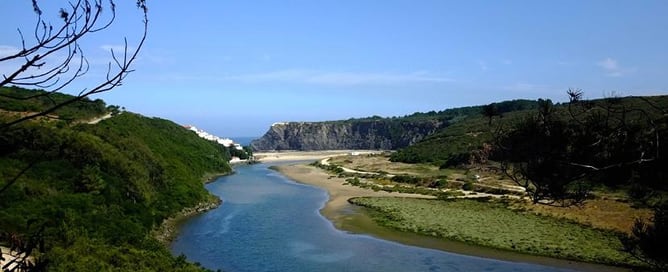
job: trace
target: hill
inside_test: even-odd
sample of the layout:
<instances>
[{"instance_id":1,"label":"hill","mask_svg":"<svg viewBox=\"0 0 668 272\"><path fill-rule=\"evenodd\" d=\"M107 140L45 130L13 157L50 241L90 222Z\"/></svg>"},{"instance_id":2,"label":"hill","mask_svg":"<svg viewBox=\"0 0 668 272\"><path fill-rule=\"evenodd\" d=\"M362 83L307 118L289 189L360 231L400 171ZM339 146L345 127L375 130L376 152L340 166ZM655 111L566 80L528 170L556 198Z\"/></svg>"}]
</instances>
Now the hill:
<instances>
[{"instance_id":1,"label":"hill","mask_svg":"<svg viewBox=\"0 0 668 272\"><path fill-rule=\"evenodd\" d=\"M43 90L33 90L16 87L0 87L0 109L4 111L5 115L13 112L19 114L41 112L55 105L71 99L71 95L59 93L50 93ZM103 100L99 99L95 100L85 98L58 109L48 116L52 118L65 121L72 121L76 119L86 120L102 115L108 111L106 104Z\"/></svg>"},{"instance_id":2,"label":"hill","mask_svg":"<svg viewBox=\"0 0 668 272\"><path fill-rule=\"evenodd\" d=\"M473 116L479 116L483 106L471 106L424 113L416 113L400 117L384 118L376 116L365 118L320 122L296 122L276 123L260 138L250 142L254 150L333 150L358 149L374 149L393 150L406 147L421 141L430 135L442 129L469 119ZM497 108L499 112L508 112L535 108L537 101L523 100L515 100L498 103Z\"/></svg>"},{"instance_id":3,"label":"hill","mask_svg":"<svg viewBox=\"0 0 668 272\"><path fill-rule=\"evenodd\" d=\"M507 131L515 124L529 117L535 113L536 106L534 102L531 107L516 107L500 106L504 102L491 104L497 107L496 115L493 122L483 114L483 107L478 107L476 112L471 113L460 121L444 128L418 142L413 145L400 149L392 155L391 160L396 162L417 163L428 163L444 167L450 167L469 163L473 158L472 153L483 151L486 144L491 144L498 129L503 129ZM622 108L644 110L648 112L656 112L651 105L666 109L668 108L668 96L641 97L632 97L601 99L586 101L590 107L598 106L608 107L607 103L613 103L618 107ZM559 118L565 120L570 118L569 107L568 103L554 105L554 109Z\"/></svg>"},{"instance_id":4,"label":"hill","mask_svg":"<svg viewBox=\"0 0 668 272\"><path fill-rule=\"evenodd\" d=\"M202 187L202 178L207 174L228 173L232 170L227 163L229 157L222 146L203 139L171 121L125 112L94 125L83 124L69 125L60 120L47 122L29 121L0 130L0 244L33 248L32 256L53 271L97 271L101 270L144 271L201 270L181 258L175 258L150 232L164 220L185 208L218 201ZM101 100L94 110L70 104L59 113L71 113L75 119L89 118L103 108L104 104ZM39 103L32 102L36 107L28 108L18 103L14 105L0 104L1 109L40 110ZM3 112L5 117L14 113ZM30 90L19 90L26 93Z\"/></svg>"}]
</instances>

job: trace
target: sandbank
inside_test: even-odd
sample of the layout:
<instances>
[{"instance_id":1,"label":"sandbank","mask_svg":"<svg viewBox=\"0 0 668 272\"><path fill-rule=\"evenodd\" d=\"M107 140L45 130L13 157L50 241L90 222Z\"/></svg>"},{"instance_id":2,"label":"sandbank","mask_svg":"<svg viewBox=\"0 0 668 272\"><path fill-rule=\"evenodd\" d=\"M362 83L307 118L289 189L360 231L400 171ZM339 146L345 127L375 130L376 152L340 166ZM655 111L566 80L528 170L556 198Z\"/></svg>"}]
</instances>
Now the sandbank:
<instances>
[{"instance_id":1,"label":"sandbank","mask_svg":"<svg viewBox=\"0 0 668 272\"><path fill-rule=\"evenodd\" d=\"M350 185L344 185L345 179L330 175L324 171L313 166L301 164L285 165L276 166L275 169L287 177L300 183L317 186L326 190L329 195L329 199L325 206L321 209L321 213L327 218L336 224L341 219L346 216L345 211L354 205L348 203L349 198L360 197L402 197L425 198L435 198L431 196L424 195L381 191L375 191Z\"/></svg>"},{"instance_id":2,"label":"sandbank","mask_svg":"<svg viewBox=\"0 0 668 272\"><path fill-rule=\"evenodd\" d=\"M325 150L321 151L284 151L266 152L262 152L254 153L254 157L256 161L263 162L270 162L291 161L314 160L319 160L331 157L354 154L364 155L365 154L373 154L380 153L383 151L373 150Z\"/></svg>"}]
</instances>

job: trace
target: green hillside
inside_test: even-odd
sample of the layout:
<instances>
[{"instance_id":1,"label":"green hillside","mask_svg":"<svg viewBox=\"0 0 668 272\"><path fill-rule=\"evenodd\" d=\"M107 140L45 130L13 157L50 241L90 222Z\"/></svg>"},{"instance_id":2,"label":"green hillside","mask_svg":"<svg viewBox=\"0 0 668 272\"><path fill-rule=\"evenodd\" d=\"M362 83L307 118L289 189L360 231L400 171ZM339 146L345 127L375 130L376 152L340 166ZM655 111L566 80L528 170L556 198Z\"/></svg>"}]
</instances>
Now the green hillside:
<instances>
[{"instance_id":1,"label":"green hillside","mask_svg":"<svg viewBox=\"0 0 668 272\"><path fill-rule=\"evenodd\" d=\"M460 120L415 144L399 150L391 156L391 160L396 162L417 163L428 163L445 167L451 167L468 163L472 152L483 149L483 144L491 144L498 129L503 129L507 131L515 124L534 114L538 101L514 100L494 104L499 115L494 117L492 123L483 113L483 106L468 107L475 110L470 110L467 115L462 115ZM646 109L650 112L655 112L645 100L632 97L616 98L614 103L630 109ZM651 104L659 107L668 108L668 96L646 97ZM554 105L555 110L564 120L569 118L568 103ZM602 105L611 101L606 99L599 99L586 102Z\"/></svg>"},{"instance_id":2,"label":"green hillside","mask_svg":"<svg viewBox=\"0 0 668 272\"><path fill-rule=\"evenodd\" d=\"M392 155L391 160L396 162L415 163L429 163L445 167L452 166L468 162L470 153L483 147L483 144L491 141L494 128L489 119L482 114L484 106L474 106L441 111L440 113L451 113L447 116L454 116L450 125L427 137L418 143L402 149ZM537 107L537 101L529 100L513 100L494 103L498 116L494 117L495 123L507 124L515 121L529 113ZM407 117L429 115L426 113L417 113Z\"/></svg>"},{"instance_id":3,"label":"green hillside","mask_svg":"<svg viewBox=\"0 0 668 272\"><path fill-rule=\"evenodd\" d=\"M59 122L26 122L0 130L0 239L0 245L8 245L12 242L35 246L32 256L45 263L51 271L149 271L200 270L196 266L186 263L183 258L176 258L149 233L164 219L177 213L184 208L216 200L201 186L204 174L227 173L231 171L225 149L215 143L201 139L193 133L170 121L126 112L93 125L62 126ZM65 110L76 112L71 108Z\"/></svg>"},{"instance_id":4,"label":"green hillside","mask_svg":"<svg viewBox=\"0 0 668 272\"><path fill-rule=\"evenodd\" d=\"M18 87L0 87L0 109L12 112L24 112L29 113L40 112L71 99L72 96L60 93L48 93L42 90L31 90ZM92 100L85 98L58 109L51 114L61 120L90 119L104 114L107 110L105 102L100 99Z\"/></svg>"}]
</instances>

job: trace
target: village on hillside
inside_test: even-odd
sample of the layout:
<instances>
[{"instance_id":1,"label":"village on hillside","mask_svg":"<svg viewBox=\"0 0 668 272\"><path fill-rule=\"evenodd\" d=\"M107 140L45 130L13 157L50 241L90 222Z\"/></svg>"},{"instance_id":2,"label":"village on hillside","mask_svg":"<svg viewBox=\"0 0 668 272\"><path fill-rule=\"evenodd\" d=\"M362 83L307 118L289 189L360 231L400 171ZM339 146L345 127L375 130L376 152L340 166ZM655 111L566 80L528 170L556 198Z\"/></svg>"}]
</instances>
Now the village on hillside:
<instances>
[{"instance_id":1,"label":"village on hillside","mask_svg":"<svg viewBox=\"0 0 668 272\"><path fill-rule=\"evenodd\" d=\"M213 141L224 146L229 150L231 155L229 163L242 163L252 161L252 154L248 154L249 152L243 148L242 144L236 143L230 138L223 138L211 134L194 126L190 125L184 125L184 129L185 128L196 133L198 136L207 140Z\"/></svg>"}]
</instances>

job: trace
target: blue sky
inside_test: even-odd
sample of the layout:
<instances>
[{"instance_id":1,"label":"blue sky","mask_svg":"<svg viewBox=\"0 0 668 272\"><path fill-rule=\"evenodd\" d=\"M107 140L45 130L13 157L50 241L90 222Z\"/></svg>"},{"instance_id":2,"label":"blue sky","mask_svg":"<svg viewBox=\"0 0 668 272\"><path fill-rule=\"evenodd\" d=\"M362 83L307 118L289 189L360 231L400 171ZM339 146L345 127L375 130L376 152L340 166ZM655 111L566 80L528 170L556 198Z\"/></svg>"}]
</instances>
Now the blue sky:
<instances>
[{"instance_id":1,"label":"blue sky","mask_svg":"<svg viewBox=\"0 0 668 272\"><path fill-rule=\"evenodd\" d=\"M170 119L182 124L193 124L220 136L261 136L273 122L333 120L375 115L392 116L521 98L548 98L563 102L567 88L581 88L589 99L613 95L637 95L668 94L668 1L443 1L344 0L334 1L149 1L149 36L135 69L122 86L99 97L138 113ZM141 25L139 12L130 1L118 1L119 15L113 27L84 42L84 49L91 62L97 65L90 74L73 85L71 92L98 82L109 56L108 48L121 45L125 36L131 45L136 43ZM35 19L29 1L8 0L0 2L4 23L0 30L0 54L20 46L16 27L29 32ZM41 1L45 12L54 15L63 1Z\"/></svg>"}]
</instances>

